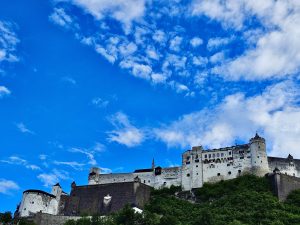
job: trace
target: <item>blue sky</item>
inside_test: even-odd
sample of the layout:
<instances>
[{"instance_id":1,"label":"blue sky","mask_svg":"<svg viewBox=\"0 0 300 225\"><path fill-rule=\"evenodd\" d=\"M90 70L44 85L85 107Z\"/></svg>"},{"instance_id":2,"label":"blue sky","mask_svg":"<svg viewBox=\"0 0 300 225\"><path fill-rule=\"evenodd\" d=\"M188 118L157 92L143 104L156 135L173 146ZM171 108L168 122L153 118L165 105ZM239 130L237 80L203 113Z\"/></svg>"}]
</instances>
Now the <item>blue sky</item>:
<instances>
[{"instance_id":1,"label":"blue sky","mask_svg":"<svg viewBox=\"0 0 300 225\"><path fill-rule=\"evenodd\" d=\"M13 210L21 199L23 189L40 189L49 191L52 184L60 182L65 191L70 191L70 183L74 180L79 184L86 184L88 171L91 166L101 167L103 173L132 171L136 168L149 168L154 157L157 165L166 166L180 165L182 152L195 145L203 145L206 149L247 142L257 131L266 138L269 155L286 157L289 152L299 158L300 117L299 94L300 48L300 5L297 0L234 1L230 0L126 0L65 0L39 1L35 0L19 1L0 1L0 207L0 211Z\"/></svg>"}]
</instances>

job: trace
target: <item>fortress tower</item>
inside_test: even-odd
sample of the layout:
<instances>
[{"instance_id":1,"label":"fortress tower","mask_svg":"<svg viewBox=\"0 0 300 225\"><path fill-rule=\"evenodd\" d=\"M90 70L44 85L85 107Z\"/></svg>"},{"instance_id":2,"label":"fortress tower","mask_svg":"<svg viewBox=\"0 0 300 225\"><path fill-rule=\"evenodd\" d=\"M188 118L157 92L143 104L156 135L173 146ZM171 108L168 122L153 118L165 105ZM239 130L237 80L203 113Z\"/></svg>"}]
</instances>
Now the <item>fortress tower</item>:
<instances>
[{"instance_id":1,"label":"fortress tower","mask_svg":"<svg viewBox=\"0 0 300 225\"><path fill-rule=\"evenodd\" d=\"M182 186L183 190L190 190L193 188L202 187L203 183L202 168L202 153L203 149L202 146L197 146L192 148L192 150L189 150L183 153L182 158Z\"/></svg>"},{"instance_id":2,"label":"fortress tower","mask_svg":"<svg viewBox=\"0 0 300 225\"><path fill-rule=\"evenodd\" d=\"M90 170L90 172L88 178L88 184L90 185L97 184L99 181L100 168L94 167L93 166Z\"/></svg>"},{"instance_id":3,"label":"fortress tower","mask_svg":"<svg viewBox=\"0 0 300 225\"><path fill-rule=\"evenodd\" d=\"M251 165L253 174L257 175L258 176L263 176L267 173L269 172L268 158L267 155L266 148L265 139L261 137L256 133L255 137L251 138L249 143L250 147L251 157Z\"/></svg>"}]
</instances>

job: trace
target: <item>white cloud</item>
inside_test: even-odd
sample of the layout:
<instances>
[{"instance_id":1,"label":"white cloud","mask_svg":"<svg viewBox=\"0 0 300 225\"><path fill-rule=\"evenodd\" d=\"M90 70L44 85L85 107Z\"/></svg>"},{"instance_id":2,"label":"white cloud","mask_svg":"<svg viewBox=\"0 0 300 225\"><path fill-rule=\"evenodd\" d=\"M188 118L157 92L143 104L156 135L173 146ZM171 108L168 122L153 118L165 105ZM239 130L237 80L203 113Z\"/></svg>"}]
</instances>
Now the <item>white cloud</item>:
<instances>
[{"instance_id":1,"label":"white cloud","mask_svg":"<svg viewBox=\"0 0 300 225\"><path fill-rule=\"evenodd\" d=\"M247 0L238 1L230 0L226 1L216 0L195 0L192 6L192 11L194 15L205 15L214 20L218 21L226 28L231 28L248 32L247 22L251 24L252 20L256 20L260 22L265 32L264 34L260 33L256 35L254 40L250 37L250 42L246 40L246 43L255 42L254 47L248 46L244 52L240 55L224 62L222 66L219 66L213 69L214 73L219 74L230 80L238 80L242 79L249 80L259 80L275 78L282 78L292 76L300 72L300 33L299 29L300 25L300 5L298 0L267 0L263 1Z\"/></svg>"},{"instance_id":2,"label":"white cloud","mask_svg":"<svg viewBox=\"0 0 300 225\"><path fill-rule=\"evenodd\" d=\"M0 22L0 64L2 61L15 62L19 60L16 54L16 48L18 43L20 42L15 32L14 33L14 29L16 25L12 23L1 21Z\"/></svg>"},{"instance_id":3,"label":"white cloud","mask_svg":"<svg viewBox=\"0 0 300 225\"><path fill-rule=\"evenodd\" d=\"M0 160L0 162L6 163L14 165L19 165L23 166L28 169L35 170L40 170L40 167L36 165L30 163L26 160L20 157L16 156L10 156L8 159L4 160Z\"/></svg>"},{"instance_id":4,"label":"white cloud","mask_svg":"<svg viewBox=\"0 0 300 225\"><path fill-rule=\"evenodd\" d=\"M202 39L198 37L195 37L190 40L190 44L195 48L203 44L203 40Z\"/></svg>"},{"instance_id":5,"label":"white cloud","mask_svg":"<svg viewBox=\"0 0 300 225\"><path fill-rule=\"evenodd\" d=\"M71 77L67 76L63 77L60 79L64 82L68 83L72 85L76 85L77 83L75 79Z\"/></svg>"},{"instance_id":6,"label":"white cloud","mask_svg":"<svg viewBox=\"0 0 300 225\"><path fill-rule=\"evenodd\" d=\"M7 88L4 86L0 86L0 98L7 96L11 94L11 91Z\"/></svg>"},{"instance_id":7,"label":"white cloud","mask_svg":"<svg viewBox=\"0 0 300 225\"><path fill-rule=\"evenodd\" d=\"M152 68L148 65L141 64L135 63L134 63L132 68L132 72L134 76L139 77L145 79L150 79L150 75L152 71Z\"/></svg>"},{"instance_id":8,"label":"white cloud","mask_svg":"<svg viewBox=\"0 0 300 225\"><path fill-rule=\"evenodd\" d=\"M181 48L180 48L183 38L179 36L175 36L174 38L170 40L170 47L169 45L170 50L177 52L180 51Z\"/></svg>"},{"instance_id":9,"label":"white cloud","mask_svg":"<svg viewBox=\"0 0 300 225\"><path fill-rule=\"evenodd\" d=\"M215 64L220 62L224 61L225 57L224 52L219 52L215 54L210 57L209 60L210 62Z\"/></svg>"},{"instance_id":10,"label":"white cloud","mask_svg":"<svg viewBox=\"0 0 300 225\"><path fill-rule=\"evenodd\" d=\"M269 86L261 95L257 95L246 97L244 93L237 93L226 97L220 104L213 108L209 109L205 109L184 115L177 120L161 128L153 129L158 138L164 142L170 147L175 146L185 147L197 145L202 145L208 148L214 148L234 145L236 140L242 140L246 142L251 138L251 134L258 130L266 138L267 146L271 155L281 156L285 156L290 153L299 159L300 153L298 146L298 142L300 134L300 108L297 104L297 99L300 97L296 90L300 87L289 81Z\"/></svg>"},{"instance_id":11,"label":"white cloud","mask_svg":"<svg viewBox=\"0 0 300 225\"><path fill-rule=\"evenodd\" d=\"M100 173L103 174L108 174L112 173L112 170L108 168L100 167Z\"/></svg>"},{"instance_id":12,"label":"white cloud","mask_svg":"<svg viewBox=\"0 0 300 225\"><path fill-rule=\"evenodd\" d=\"M77 148L72 148L68 151L76 153L81 153L87 156L88 160L89 160L88 162L89 164L95 166L93 165L97 165L97 161L95 159L94 155L94 151L85 149Z\"/></svg>"},{"instance_id":13,"label":"white cloud","mask_svg":"<svg viewBox=\"0 0 300 225\"><path fill-rule=\"evenodd\" d=\"M128 147L134 147L139 145L144 140L145 136L143 132L143 131L132 125L128 118L124 113L120 112L118 112L110 118L110 122L113 124L116 129L109 132L108 139L108 140L112 142L116 142L120 144L122 144Z\"/></svg>"},{"instance_id":14,"label":"white cloud","mask_svg":"<svg viewBox=\"0 0 300 225\"><path fill-rule=\"evenodd\" d=\"M166 34L161 30L156 30L153 35L152 37L154 41L158 42L159 43L165 43L166 39Z\"/></svg>"},{"instance_id":15,"label":"white cloud","mask_svg":"<svg viewBox=\"0 0 300 225\"><path fill-rule=\"evenodd\" d=\"M28 129L25 124L21 122L22 123L17 123L16 125L17 127L20 132L25 133L34 134L34 132Z\"/></svg>"},{"instance_id":16,"label":"white cloud","mask_svg":"<svg viewBox=\"0 0 300 225\"><path fill-rule=\"evenodd\" d=\"M44 154L40 154L39 157L40 160L46 160L48 156Z\"/></svg>"},{"instance_id":17,"label":"white cloud","mask_svg":"<svg viewBox=\"0 0 300 225\"><path fill-rule=\"evenodd\" d=\"M225 38L215 37L217 38L212 38L208 40L207 47L208 50L211 51L219 48L224 46L225 45L229 44L231 40L230 38Z\"/></svg>"},{"instance_id":18,"label":"white cloud","mask_svg":"<svg viewBox=\"0 0 300 225\"><path fill-rule=\"evenodd\" d=\"M166 83L165 82L167 78L165 75L158 73L152 73L151 76L152 80L154 84L162 83Z\"/></svg>"},{"instance_id":19,"label":"white cloud","mask_svg":"<svg viewBox=\"0 0 300 225\"><path fill-rule=\"evenodd\" d=\"M124 28L125 32L129 32L133 21L138 20L143 17L146 6L145 0L126 0L128 1L120 0L113 0L115 1L107 0L100 0L102 1L94 0L72 0L73 3L83 8L87 12L94 16L95 18L99 20L103 19L103 17L108 16L122 23Z\"/></svg>"},{"instance_id":20,"label":"white cloud","mask_svg":"<svg viewBox=\"0 0 300 225\"><path fill-rule=\"evenodd\" d=\"M92 100L92 104L99 108L106 108L108 106L109 102L108 100L103 100L102 98L98 97L97 97Z\"/></svg>"},{"instance_id":21,"label":"white cloud","mask_svg":"<svg viewBox=\"0 0 300 225\"><path fill-rule=\"evenodd\" d=\"M205 57L198 56L194 56L192 59L194 65L197 66L204 66L208 63L208 59Z\"/></svg>"},{"instance_id":22,"label":"white cloud","mask_svg":"<svg viewBox=\"0 0 300 225\"><path fill-rule=\"evenodd\" d=\"M53 163L56 165L62 165L69 166L76 170L81 170L84 165L85 167L85 164L76 162L77 161L56 161L56 159Z\"/></svg>"},{"instance_id":23,"label":"white cloud","mask_svg":"<svg viewBox=\"0 0 300 225\"><path fill-rule=\"evenodd\" d=\"M4 179L0 179L0 193L5 194L6 194L10 195L12 191L15 191L20 189L20 188L17 183L16 183L13 181Z\"/></svg>"},{"instance_id":24,"label":"white cloud","mask_svg":"<svg viewBox=\"0 0 300 225\"><path fill-rule=\"evenodd\" d=\"M54 12L49 16L49 20L58 25L64 27L69 28L73 23L73 19L67 14L63 8L54 8Z\"/></svg>"},{"instance_id":25,"label":"white cloud","mask_svg":"<svg viewBox=\"0 0 300 225\"><path fill-rule=\"evenodd\" d=\"M38 179L42 182L45 187L50 187L62 180L67 180L72 179L69 177L69 173L63 170L61 170L53 169L51 172L47 173L42 173L37 176Z\"/></svg>"}]
</instances>

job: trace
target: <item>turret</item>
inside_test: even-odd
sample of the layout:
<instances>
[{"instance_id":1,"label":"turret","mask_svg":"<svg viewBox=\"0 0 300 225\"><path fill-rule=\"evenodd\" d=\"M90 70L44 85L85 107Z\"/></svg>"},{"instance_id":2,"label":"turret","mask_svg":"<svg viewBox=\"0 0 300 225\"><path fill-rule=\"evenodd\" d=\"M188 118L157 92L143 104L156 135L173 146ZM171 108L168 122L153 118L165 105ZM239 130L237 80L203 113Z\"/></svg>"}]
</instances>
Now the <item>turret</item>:
<instances>
[{"instance_id":1,"label":"turret","mask_svg":"<svg viewBox=\"0 0 300 225\"><path fill-rule=\"evenodd\" d=\"M90 185L97 184L99 180L100 169L96 167L92 167L90 170L88 178L88 184Z\"/></svg>"},{"instance_id":2,"label":"turret","mask_svg":"<svg viewBox=\"0 0 300 225\"><path fill-rule=\"evenodd\" d=\"M56 196L57 200L58 198L59 200L62 193L62 189L59 183L58 183L54 185L53 185L51 193L52 195Z\"/></svg>"},{"instance_id":3,"label":"turret","mask_svg":"<svg viewBox=\"0 0 300 225\"><path fill-rule=\"evenodd\" d=\"M251 138L249 144L250 144L251 158L251 163L253 174L257 175L258 176L263 176L267 173L269 172L268 160L267 155L266 148L265 139L261 137L256 133L255 137Z\"/></svg>"}]
</instances>

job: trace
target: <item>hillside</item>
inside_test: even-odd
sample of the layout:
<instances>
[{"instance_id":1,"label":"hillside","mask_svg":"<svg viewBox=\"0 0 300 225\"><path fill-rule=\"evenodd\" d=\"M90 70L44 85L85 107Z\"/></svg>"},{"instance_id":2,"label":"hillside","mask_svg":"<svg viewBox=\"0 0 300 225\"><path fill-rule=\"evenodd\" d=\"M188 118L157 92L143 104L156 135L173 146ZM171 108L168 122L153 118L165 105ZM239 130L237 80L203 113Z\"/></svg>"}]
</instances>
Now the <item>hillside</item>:
<instances>
[{"instance_id":1,"label":"hillside","mask_svg":"<svg viewBox=\"0 0 300 225\"><path fill-rule=\"evenodd\" d=\"M293 192L284 203L279 202L277 198L272 194L270 184L266 178L259 178L251 175L247 175L232 180L224 181L214 184L205 184L204 187L196 191L197 202L196 204L176 198L173 194L179 189L174 187L157 191L153 191L151 199L144 211L143 215L134 214L129 206L125 208L120 212L104 220L94 218L93 224L104 224L109 225L117 224L132 225L130 224L153 225L220 225L229 224L233 225L250 224L277 225L300 224L300 191ZM69 220L68 225L81 224L91 224L86 218L76 223Z\"/></svg>"},{"instance_id":2,"label":"hillside","mask_svg":"<svg viewBox=\"0 0 300 225\"><path fill-rule=\"evenodd\" d=\"M206 184L201 188L195 191L196 203L192 203L174 196L180 191L178 187L171 187L170 189L154 190L153 189L150 202L146 206L143 214L134 213L129 205L119 212L105 218L105 219L95 216L91 220L87 218L80 219L79 221L68 221L65 225L162 225L225 225L223 224L237 225L248 224L279 225L300 224L300 190L295 191L290 194L286 202L279 202L277 198L272 193L270 184L266 178L261 178L250 175L246 175L235 179L212 184Z\"/></svg>"}]
</instances>

